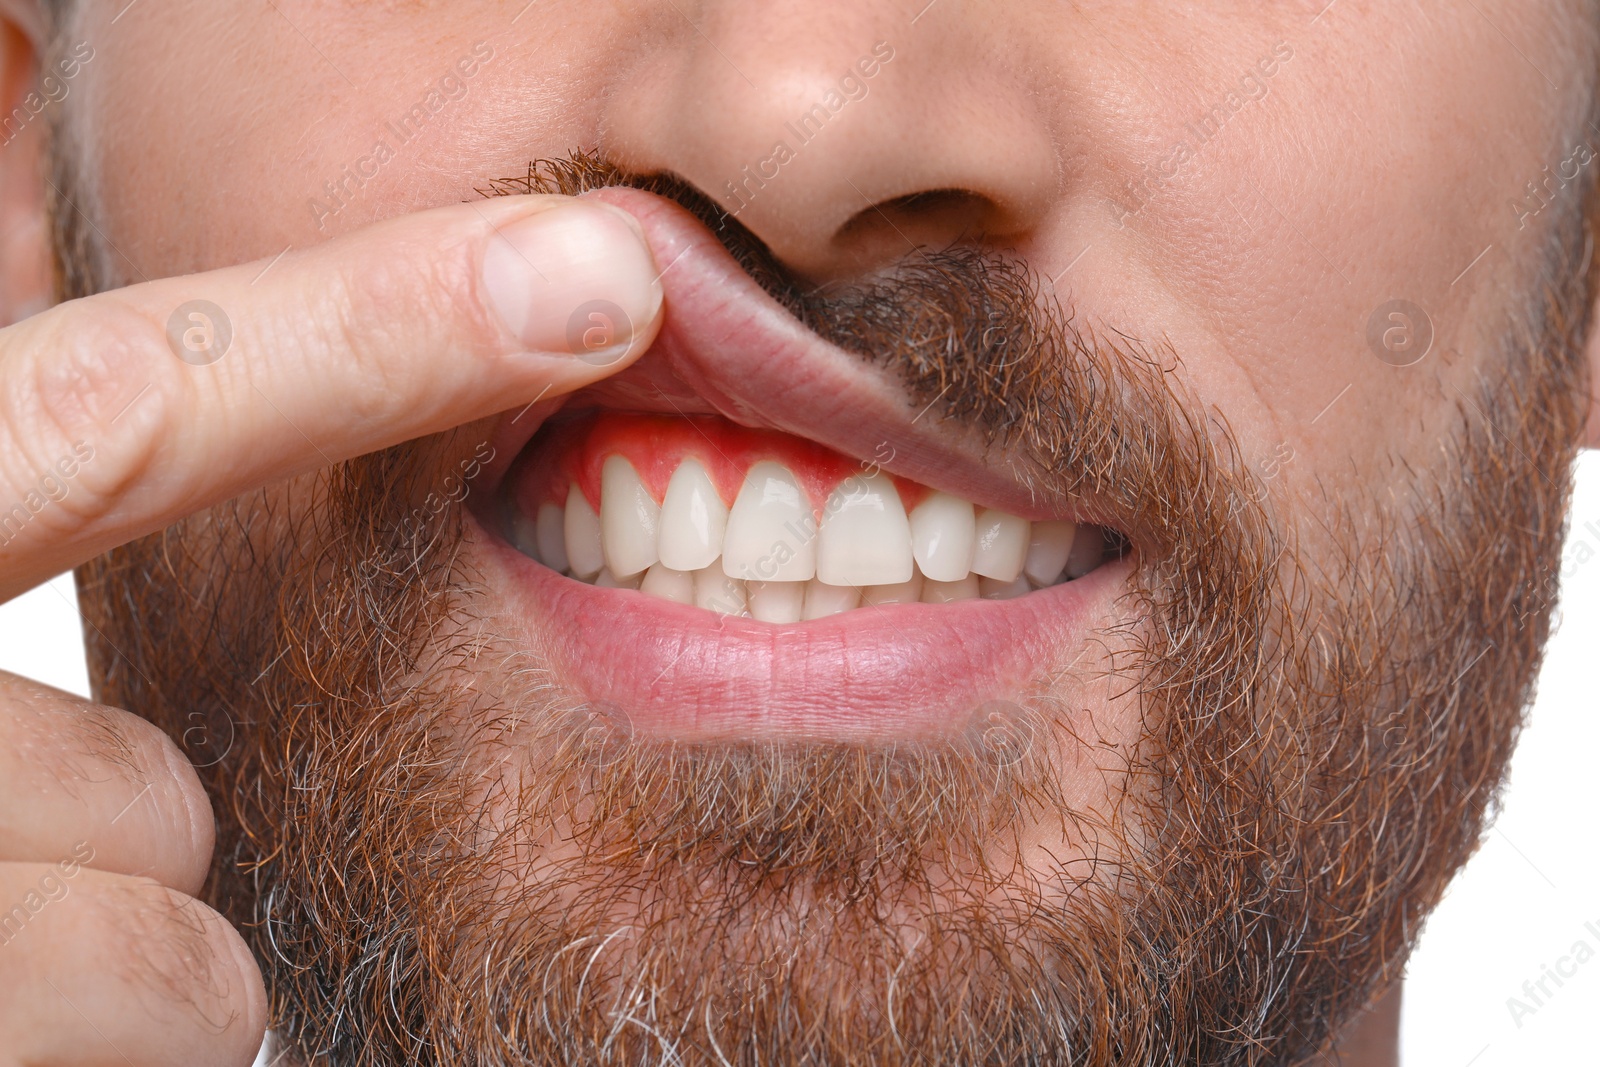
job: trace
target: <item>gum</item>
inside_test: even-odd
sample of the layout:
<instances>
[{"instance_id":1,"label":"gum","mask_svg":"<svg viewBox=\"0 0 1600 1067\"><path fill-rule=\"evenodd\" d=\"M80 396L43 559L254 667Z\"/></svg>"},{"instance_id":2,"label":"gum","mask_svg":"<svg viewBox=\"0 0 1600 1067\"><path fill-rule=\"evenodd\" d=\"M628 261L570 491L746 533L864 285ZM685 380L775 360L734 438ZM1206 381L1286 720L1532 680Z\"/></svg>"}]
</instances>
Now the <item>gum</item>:
<instances>
[{"instance_id":1,"label":"gum","mask_svg":"<svg viewBox=\"0 0 1600 1067\"><path fill-rule=\"evenodd\" d=\"M569 486L575 482L592 507L599 509L601 470L607 457L620 454L630 462L657 503L662 501L672 474L685 459L696 458L705 467L725 504L731 507L751 466L768 459L785 465L806 492L818 519L832 490L852 475L877 473L875 462L853 459L805 439L774 431L747 428L715 415L674 416L642 413L599 412L567 425L523 478L520 494L531 513L544 503L565 504ZM931 491L921 484L890 475L908 512Z\"/></svg>"}]
</instances>

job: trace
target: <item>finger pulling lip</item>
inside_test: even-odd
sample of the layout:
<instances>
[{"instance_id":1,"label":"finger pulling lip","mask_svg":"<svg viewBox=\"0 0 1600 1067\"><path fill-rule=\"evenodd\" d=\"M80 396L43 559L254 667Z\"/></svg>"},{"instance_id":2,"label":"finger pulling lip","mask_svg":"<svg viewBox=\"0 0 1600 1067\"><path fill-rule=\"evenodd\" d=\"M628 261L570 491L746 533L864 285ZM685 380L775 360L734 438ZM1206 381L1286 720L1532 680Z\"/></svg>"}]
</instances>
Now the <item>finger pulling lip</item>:
<instances>
[{"instance_id":1,"label":"finger pulling lip","mask_svg":"<svg viewBox=\"0 0 1600 1067\"><path fill-rule=\"evenodd\" d=\"M755 282L701 222L672 201L634 189L608 188L590 194L623 208L641 222L660 266L666 311L661 331L650 348L626 369L569 397L540 402L503 416L493 437L497 457L483 479L491 489L548 416L563 408L602 407L676 414L715 413L745 426L794 434L907 479L1027 518L1063 518L1117 525L1095 500L1073 500L1071 510L1037 492L1043 474L1020 455L992 448L978 430L941 418L936 404L913 405L902 383L886 370L815 335Z\"/></svg>"},{"instance_id":2,"label":"finger pulling lip","mask_svg":"<svg viewBox=\"0 0 1600 1067\"><path fill-rule=\"evenodd\" d=\"M552 667L583 699L626 722L635 734L684 741L817 740L857 742L940 737L970 727L977 710L994 701L1020 702L1047 667L1070 659L1108 613L1128 574L1129 559L1114 560L1081 579L1006 601L887 605L792 625L773 625L660 600L632 590L595 587L562 576L521 554L475 522L470 536L482 546L506 610L539 632L528 636L552 658Z\"/></svg>"}]
</instances>

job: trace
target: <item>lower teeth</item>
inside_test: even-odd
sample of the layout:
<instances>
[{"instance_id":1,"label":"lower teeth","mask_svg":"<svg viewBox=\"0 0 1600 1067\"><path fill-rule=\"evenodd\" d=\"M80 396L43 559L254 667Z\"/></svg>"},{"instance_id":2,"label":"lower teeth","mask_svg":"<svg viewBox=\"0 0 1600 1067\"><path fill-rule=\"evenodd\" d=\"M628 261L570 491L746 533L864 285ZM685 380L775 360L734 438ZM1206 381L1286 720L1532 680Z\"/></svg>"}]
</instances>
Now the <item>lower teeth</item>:
<instances>
[{"instance_id":1,"label":"lower teeth","mask_svg":"<svg viewBox=\"0 0 1600 1067\"><path fill-rule=\"evenodd\" d=\"M619 576L607 564L599 544L571 553L562 534L570 528L561 509L547 504L531 524L520 518L514 523L513 540L521 552L568 576L597 587L633 590L667 601L769 623L786 624L822 618L862 608L914 603L944 604L973 599L1007 600L1082 577L1116 554L1117 547L1102 528L1085 525L1077 529L1064 562L1053 576L1036 564L1040 552L1032 553L1022 572L1008 581L972 573L948 582L929 579L915 565L910 580L896 584L860 586L832 585L815 578L805 581L743 580L726 575L719 556L707 566L693 571L673 569L658 561L642 571ZM592 511L575 525L580 537L592 525L598 543L598 522Z\"/></svg>"}]
</instances>

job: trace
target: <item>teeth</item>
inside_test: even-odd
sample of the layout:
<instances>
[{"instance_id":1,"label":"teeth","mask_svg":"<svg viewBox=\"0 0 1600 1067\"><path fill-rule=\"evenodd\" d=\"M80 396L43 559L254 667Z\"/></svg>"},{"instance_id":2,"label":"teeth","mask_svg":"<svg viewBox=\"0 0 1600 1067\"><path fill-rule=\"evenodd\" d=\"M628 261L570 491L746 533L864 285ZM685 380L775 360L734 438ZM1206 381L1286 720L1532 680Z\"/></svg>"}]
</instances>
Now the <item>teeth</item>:
<instances>
[{"instance_id":1,"label":"teeth","mask_svg":"<svg viewBox=\"0 0 1600 1067\"><path fill-rule=\"evenodd\" d=\"M693 573L693 602L696 607L724 614L737 615L748 615L748 592L745 582L727 576L715 561L710 565Z\"/></svg>"},{"instance_id":2,"label":"teeth","mask_svg":"<svg viewBox=\"0 0 1600 1067\"><path fill-rule=\"evenodd\" d=\"M986 509L977 517L975 547L971 569L975 574L1007 582L1015 580L1022 571L1028 550L1030 538L1028 521L994 509Z\"/></svg>"},{"instance_id":3,"label":"teeth","mask_svg":"<svg viewBox=\"0 0 1600 1067\"><path fill-rule=\"evenodd\" d=\"M668 567L663 563L658 562L647 569L639 586L639 591L681 604L691 604L694 600L694 586L695 582L693 573Z\"/></svg>"},{"instance_id":4,"label":"teeth","mask_svg":"<svg viewBox=\"0 0 1600 1067\"><path fill-rule=\"evenodd\" d=\"M558 572L567 570L569 565L565 542L563 509L551 502L541 506L538 512L534 533L537 550L536 558Z\"/></svg>"},{"instance_id":5,"label":"teeth","mask_svg":"<svg viewBox=\"0 0 1600 1067\"><path fill-rule=\"evenodd\" d=\"M788 624L801 621L807 583L783 581L749 581L748 586L748 601L750 614L758 621L777 624Z\"/></svg>"},{"instance_id":6,"label":"teeth","mask_svg":"<svg viewBox=\"0 0 1600 1067\"><path fill-rule=\"evenodd\" d=\"M920 573L914 573L911 580L899 584L870 586L862 590L862 600L865 605L874 606L901 603L916 603L920 601L924 578Z\"/></svg>"},{"instance_id":7,"label":"teeth","mask_svg":"<svg viewBox=\"0 0 1600 1067\"><path fill-rule=\"evenodd\" d=\"M940 581L955 581L965 577L971 568L975 536L974 506L969 502L942 492L933 492L912 511L910 517L911 542L915 562L926 577Z\"/></svg>"},{"instance_id":8,"label":"teeth","mask_svg":"<svg viewBox=\"0 0 1600 1067\"><path fill-rule=\"evenodd\" d=\"M764 460L751 467L728 518L722 556L723 571L731 577L768 582L804 582L816 576L816 549L815 522L810 502L786 466Z\"/></svg>"},{"instance_id":9,"label":"teeth","mask_svg":"<svg viewBox=\"0 0 1600 1067\"><path fill-rule=\"evenodd\" d=\"M600 519L602 547L607 567L617 576L631 576L642 572L657 561L657 531L660 509L630 463L620 455L612 455L605 460L602 470Z\"/></svg>"},{"instance_id":10,"label":"teeth","mask_svg":"<svg viewBox=\"0 0 1600 1067\"><path fill-rule=\"evenodd\" d=\"M922 591L922 603L941 604L978 598L980 594L980 583L977 575L971 573L959 581L945 582L929 580L924 583Z\"/></svg>"},{"instance_id":11,"label":"teeth","mask_svg":"<svg viewBox=\"0 0 1600 1067\"><path fill-rule=\"evenodd\" d=\"M807 620L822 618L854 609L861 602L861 591L855 587L830 585L814 578L806 583L802 619Z\"/></svg>"},{"instance_id":12,"label":"teeth","mask_svg":"<svg viewBox=\"0 0 1600 1067\"><path fill-rule=\"evenodd\" d=\"M816 576L822 581L834 586L861 586L895 584L910 580L914 568L910 527L898 492L889 476L879 474L849 477L830 494L818 539Z\"/></svg>"},{"instance_id":13,"label":"teeth","mask_svg":"<svg viewBox=\"0 0 1600 1067\"><path fill-rule=\"evenodd\" d=\"M1011 582L1002 582L996 579L984 577L980 579L979 585L981 596L985 599L1004 600L1022 596L1032 591L1034 587L1026 576L1018 578Z\"/></svg>"},{"instance_id":14,"label":"teeth","mask_svg":"<svg viewBox=\"0 0 1600 1067\"><path fill-rule=\"evenodd\" d=\"M1060 575L1065 566L1074 543L1076 525L1068 521L1041 521L1032 523L1031 536L1025 560L1024 571L1029 579L1040 585L1052 584Z\"/></svg>"},{"instance_id":15,"label":"teeth","mask_svg":"<svg viewBox=\"0 0 1600 1067\"><path fill-rule=\"evenodd\" d=\"M699 461L689 458L681 464L670 479L660 512L659 549L661 562L675 569L689 571L701 569L712 563L722 553L729 513L708 473Z\"/></svg>"},{"instance_id":16,"label":"teeth","mask_svg":"<svg viewBox=\"0 0 1600 1067\"><path fill-rule=\"evenodd\" d=\"M628 459L614 454L603 463L599 514L574 483L564 504L545 502L531 519L519 510L511 516L509 536L516 549L554 569L602 587L632 589L676 603L777 624L814 620L860 608L913 603L942 604L977 598L1002 601L1087 574L1106 558L1108 541L1102 528L1060 520L1032 522L995 509L981 509L947 493L933 491L907 516L893 480L881 473L848 477L829 495L819 531L810 500L789 468L774 461L759 461L750 470L731 510L724 504L703 462L686 458L674 472L659 506Z\"/></svg>"},{"instance_id":17,"label":"teeth","mask_svg":"<svg viewBox=\"0 0 1600 1067\"><path fill-rule=\"evenodd\" d=\"M602 549L601 529L598 516L577 485L570 486L564 518L564 538L569 565L574 575L589 581L601 570L605 562Z\"/></svg>"}]
</instances>

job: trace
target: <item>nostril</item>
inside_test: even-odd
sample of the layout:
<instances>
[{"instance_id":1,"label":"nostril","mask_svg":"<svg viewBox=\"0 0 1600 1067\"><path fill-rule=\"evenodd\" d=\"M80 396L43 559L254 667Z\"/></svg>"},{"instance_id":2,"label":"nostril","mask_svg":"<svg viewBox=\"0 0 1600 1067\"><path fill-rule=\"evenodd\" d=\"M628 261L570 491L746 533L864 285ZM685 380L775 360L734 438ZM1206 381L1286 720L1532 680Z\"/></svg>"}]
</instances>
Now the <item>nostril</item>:
<instances>
[{"instance_id":1,"label":"nostril","mask_svg":"<svg viewBox=\"0 0 1600 1067\"><path fill-rule=\"evenodd\" d=\"M1005 227L1004 211L987 196L963 189L932 189L895 197L865 208L850 219L834 237L835 244L848 243L864 232L887 227L924 232L941 245L986 234Z\"/></svg>"},{"instance_id":2,"label":"nostril","mask_svg":"<svg viewBox=\"0 0 1600 1067\"><path fill-rule=\"evenodd\" d=\"M888 199L860 213L846 225L846 229L864 215L886 216L895 220L928 220L943 223L946 229L963 224L983 224L994 221L1001 213L999 207L989 198L973 191L956 188L944 188L919 191ZM953 232L951 236L964 236Z\"/></svg>"},{"instance_id":3,"label":"nostril","mask_svg":"<svg viewBox=\"0 0 1600 1067\"><path fill-rule=\"evenodd\" d=\"M970 241L1009 231L1012 227L1003 209L989 197L962 188L924 190L881 201L857 212L835 234L831 243L843 269L860 274L901 259L914 247L944 248L954 243Z\"/></svg>"}]
</instances>

